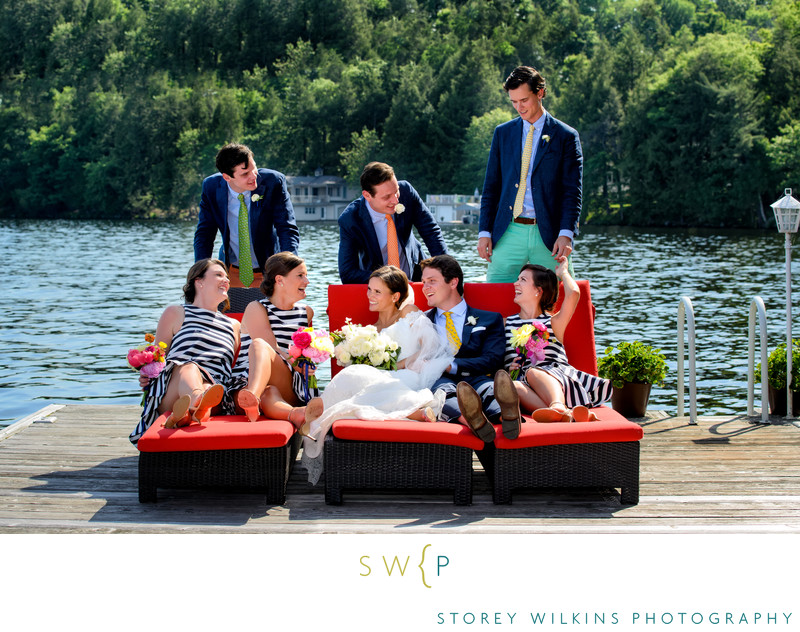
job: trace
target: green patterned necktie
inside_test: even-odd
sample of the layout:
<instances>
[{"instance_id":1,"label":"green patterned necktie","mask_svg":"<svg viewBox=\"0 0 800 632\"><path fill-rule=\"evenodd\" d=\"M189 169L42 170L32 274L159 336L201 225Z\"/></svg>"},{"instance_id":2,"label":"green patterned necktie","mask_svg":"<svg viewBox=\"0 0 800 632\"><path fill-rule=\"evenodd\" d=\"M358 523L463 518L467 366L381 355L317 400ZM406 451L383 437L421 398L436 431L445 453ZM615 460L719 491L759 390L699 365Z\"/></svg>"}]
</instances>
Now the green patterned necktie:
<instances>
[{"instance_id":1,"label":"green patterned necktie","mask_svg":"<svg viewBox=\"0 0 800 632\"><path fill-rule=\"evenodd\" d=\"M249 220L247 207L245 203L243 194L238 194L240 205L238 222L239 244L239 277L241 282L244 287L249 287L253 281L253 269L250 249Z\"/></svg>"}]
</instances>

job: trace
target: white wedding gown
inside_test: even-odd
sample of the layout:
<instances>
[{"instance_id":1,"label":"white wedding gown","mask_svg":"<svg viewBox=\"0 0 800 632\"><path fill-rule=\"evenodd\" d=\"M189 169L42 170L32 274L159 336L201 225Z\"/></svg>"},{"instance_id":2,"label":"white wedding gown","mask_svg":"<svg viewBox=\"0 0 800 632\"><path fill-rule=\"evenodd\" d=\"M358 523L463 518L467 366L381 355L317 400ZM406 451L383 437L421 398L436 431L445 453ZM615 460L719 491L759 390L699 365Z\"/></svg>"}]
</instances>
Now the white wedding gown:
<instances>
[{"instance_id":1,"label":"white wedding gown","mask_svg":"<svg viewBox=\"0 0 800 632\"><path fill-rule=\"evenodd\" d=\"M313 439L304 436L301 461L308 470L308 479L313 484L317 483L322 472L322 455L325 436L335 420L342 419L369 419L374 420L403 419L415 411L430 406L438 414L443 403L433 396L430 388L453 359L451 351L442 341L433 323L420 311L414 311L382 331L399 344L400 350L398 360L406 360L406 368L394 371L380 370L368 365L350 365L337 374L325 388L321 396L324 404L324 413L311 424L310 434Z\"/></svg>"}]
</instances>

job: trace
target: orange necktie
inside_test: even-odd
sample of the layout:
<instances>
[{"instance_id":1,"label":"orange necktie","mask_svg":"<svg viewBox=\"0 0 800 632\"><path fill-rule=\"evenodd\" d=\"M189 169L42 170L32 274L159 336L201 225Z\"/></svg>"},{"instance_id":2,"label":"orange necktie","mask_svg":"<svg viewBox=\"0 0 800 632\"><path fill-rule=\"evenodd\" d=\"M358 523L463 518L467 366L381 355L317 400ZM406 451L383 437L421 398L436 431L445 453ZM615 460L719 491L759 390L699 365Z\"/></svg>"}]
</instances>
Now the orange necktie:
<instances>
[{"instance_id":1,"label":"orange necktie","mask_svg":"<svg viewBox=\"0 0 800 632\"><path fill-rule=\"evenodd\" d=\"M386 214L387 224L387 251L388 257L387 264L400 268L400 262L398 242L396 229L392 214Z\"/></svg>"}]
</instances>

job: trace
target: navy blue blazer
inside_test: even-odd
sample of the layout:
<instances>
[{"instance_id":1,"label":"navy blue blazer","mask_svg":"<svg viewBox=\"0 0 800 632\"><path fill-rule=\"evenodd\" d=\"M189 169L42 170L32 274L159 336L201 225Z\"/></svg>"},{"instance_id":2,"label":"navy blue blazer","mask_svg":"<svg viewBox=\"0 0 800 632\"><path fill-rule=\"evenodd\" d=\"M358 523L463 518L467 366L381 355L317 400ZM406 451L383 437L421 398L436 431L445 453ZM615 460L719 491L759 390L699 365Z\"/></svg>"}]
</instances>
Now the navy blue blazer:
<instances>
[{"instance_id":1,"label":"navy blue blazer","mask_svg":"<svg viewBox=\"0 0 800 632\"><path fill-rule=\"evenodd\" d=\"M275 253L285 251L297 254L299 234L292 205L284 175L277 171L258 168L257 188L251 194L260 196L259 200L251 203L249 214L249 228L259 269L263 270L267 259ZM195 261L211 257L217 232L221 232L223 237L222 260L229 266L229 241L231 228L228 224L228 185L221 173L216 173L203 181L198 222L194 238Z\"/></svg>"},{"instance_id":2,"label":"navy blue blazer","mask_svg":"<svg viewBox=\"0 0 800 632\"><path fill-rule=\"evenodd\" d=\"M529 186L531 190L539 230L543 241L548 249L552 249L560 231L565 229L577 234L582 202L582 172L583 164L582 151L578 132L546 113L542 135L534 160ZM479 230L491 233L493 247L499 241L513 217L513 208L520 178L522 147L523 120L518 117L495 128L487 165L481 203Z\"/></svg>"},{"instance_id":3,"label":"navy blue blazer","mask_svg":"<svg viewBox=\"0 0 800 632\"><path fill-rule=\"evenodd\" d=\"M338 256L339 274L343 284L368 283L370 275L373 271L385 265L372 219L366 204L366 199L362 196L354 201L343 211L338 220L340 235ZM404 213L394 215L399 247L404 250L406 259L411 269L412 280L420 281L421 273L418 263L425 258L421 245L412 232L415 226L432 256L447 254L447 248L439 225L412 185L406 181L399 181L400 196L398 201L405 206Z\"/></svg>"},{"instance_id":4,"label":"navy blue blazer","mask_svg":"<svg viewBox=\"0 0 800 632\"><path fill-rule=\"evenodd\" d=\"M466 380L470 378L489 375L493 376L496 371L503 367L503 363L505 348L505 333L503 319L499 313L472 308L468 304L464 326L461 332L461 346L455 357L457 371L453 375L445 373L443 377ZM436 325L437 308L426 311L427 317ZM474 318L475 325L469 323L470 317Z\"/></svg>"}]
</instances>

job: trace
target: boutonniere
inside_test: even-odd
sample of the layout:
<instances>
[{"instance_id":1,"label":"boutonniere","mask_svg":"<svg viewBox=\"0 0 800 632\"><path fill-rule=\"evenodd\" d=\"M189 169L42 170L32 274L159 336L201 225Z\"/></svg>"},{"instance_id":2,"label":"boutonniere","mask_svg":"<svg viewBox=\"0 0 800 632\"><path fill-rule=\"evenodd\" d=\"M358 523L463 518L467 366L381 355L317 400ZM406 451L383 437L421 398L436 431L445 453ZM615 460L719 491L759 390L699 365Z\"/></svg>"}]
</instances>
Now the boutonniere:
<instances>
[{"instance_id":1,"label":"boutonniere","mask_svg":"<svg viewBox=\"0 0 800 632\"><path fill-rule=\"evenodd\" d=\"M405 211L405 206L402 204L398 204L394 207L395 211L395 214L399 215Z\"/></svg>"},{"instance_id":2,"label":"boutonniere","mask_svg":"<svg viewBox=\"0 0 800 632\"><path fill-rule=\"evenodd\" d=\"M472 326L475 326L477 323L477 318L473 316L469 316L467 319L467 323Z\"/></svg>"},{"instance_id":3,"label":"boutonniere","mask_svg":"<svg viewBox=\"0 0 800 632\"><path fill-rule=\"evenodd\" d=\"M542 141L546 144L550 142L550 136L548 135L542 135Z\"/></svg>"},{"instance_id":4,"label":"boutonniere","mask_svg":"<svg viewBox=\"0 0 800 632\"><path fill-rule=\"evenodd\" d=\"M251 197L251 201L253 202L257 202L262 199L263 196L262 196L258 194L253 194Z\"/></svg>"}]
</instances>

